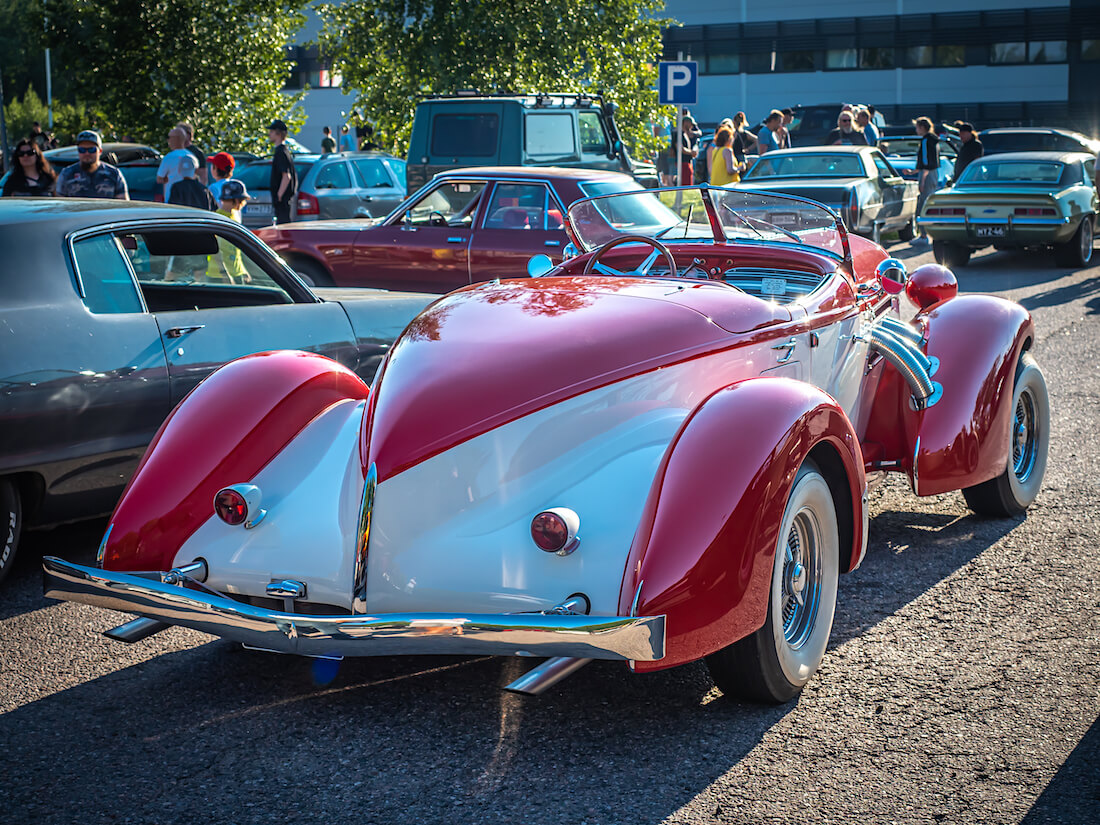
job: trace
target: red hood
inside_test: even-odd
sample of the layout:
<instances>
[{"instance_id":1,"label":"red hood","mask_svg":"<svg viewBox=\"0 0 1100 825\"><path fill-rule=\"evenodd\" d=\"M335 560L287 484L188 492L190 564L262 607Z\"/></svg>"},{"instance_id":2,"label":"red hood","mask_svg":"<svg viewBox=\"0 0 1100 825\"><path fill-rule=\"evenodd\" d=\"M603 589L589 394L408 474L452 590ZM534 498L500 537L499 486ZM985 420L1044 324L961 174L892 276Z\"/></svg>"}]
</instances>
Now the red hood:
<instances>
[{"instance_id":1,"label":"red hood","mask_svg":"<svg viewBox=\"0 0 1100 825\"><path fill-rule=\"evenodd\" d=\"M679 361L704 349L737 343L736 335L791 318L786 310L716 283L686 281L681 285L665 280L563 277L481 284L445 296L417 317L395 344L375 388L373 409L364 432L364 464L376 463L380 481L461 442L544 407L615 380Z\"/></svg>"}]
</instances>

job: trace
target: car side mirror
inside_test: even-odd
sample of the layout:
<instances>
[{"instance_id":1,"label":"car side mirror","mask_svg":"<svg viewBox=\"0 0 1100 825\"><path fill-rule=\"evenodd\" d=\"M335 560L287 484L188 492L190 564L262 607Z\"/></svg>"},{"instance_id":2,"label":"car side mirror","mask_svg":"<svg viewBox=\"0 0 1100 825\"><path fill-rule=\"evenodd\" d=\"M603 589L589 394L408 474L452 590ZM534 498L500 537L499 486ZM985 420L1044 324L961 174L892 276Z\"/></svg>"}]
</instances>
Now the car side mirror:
<instances>
[{"instance_id":1,"label":"car side mirror","mask_svg":"<svg viewBox=\"0 0 1100 825\"><path fill-rule=\"evenodd\" d=\"M526 267L529 277L534 278L543 277L555 268L555 267L550 257L544 254L538 254L529 259Z\"/></svg>"}]
</instances>

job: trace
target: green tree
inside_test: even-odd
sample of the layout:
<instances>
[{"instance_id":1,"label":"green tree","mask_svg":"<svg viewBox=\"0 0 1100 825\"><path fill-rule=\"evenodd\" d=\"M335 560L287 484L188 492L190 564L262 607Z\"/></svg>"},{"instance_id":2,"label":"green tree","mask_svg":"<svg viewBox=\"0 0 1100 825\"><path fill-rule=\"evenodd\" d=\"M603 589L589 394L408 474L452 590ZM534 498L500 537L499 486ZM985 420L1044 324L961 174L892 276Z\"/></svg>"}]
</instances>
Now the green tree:
<instances>
[{"instance_id":1,"label":"green tree","mask_svg":"<svg viewBox=\"0 0 1100 825\"><path fill-rule=\"evenodd\" d=\"M48 131L48 112L46 103L39 97L33 86L29 86L21 99L12 100L5 108L5 115L9 141L13 146L19 139L29 135L34 122L38 122L44 131ZM83 105L66 103L54 100L54 125L53 132L64 145L88 123L91 117Z\"/></svg>"},{"instance_id":2,"label":"green tree","mask_svg":"<svg viewBox=\"0 0 1100 825\"><path fill-rule=\"evenodd\" d=\"M157 3L140 0L51 0L50 28L47 38L55 50L55 65L64 66L80 97L102 114L97 126L109 137L133 136L137 140L164 147L168 130L181 119L194 125L197 144L207 149L255 150L266 144L266 126L272 119L283 118L293 128L304 120L299 97L282 92L291 66L285 49L304 21L301 9L308 0L169 0Z\"/></svg>"},{"instance_id":3,"label":"green tree","mask_svg":"<svg viewBox=\"0 0 1100 825\"><path fill-rule=\"evenodd\" d=\"M358 95L357 106L388 139L392 150L405 153L416 103L422 95L475 89L481 92L600 91L620 106L617 121L625 142L636 152L656 147L650 124L674 112L657 104L656 67L661 51L661 21L655 15L665 7L660 0L383 0L354 0L317 6L323 21L321 49L342 75L344 90Z\"/></svg>"}]
</instances>

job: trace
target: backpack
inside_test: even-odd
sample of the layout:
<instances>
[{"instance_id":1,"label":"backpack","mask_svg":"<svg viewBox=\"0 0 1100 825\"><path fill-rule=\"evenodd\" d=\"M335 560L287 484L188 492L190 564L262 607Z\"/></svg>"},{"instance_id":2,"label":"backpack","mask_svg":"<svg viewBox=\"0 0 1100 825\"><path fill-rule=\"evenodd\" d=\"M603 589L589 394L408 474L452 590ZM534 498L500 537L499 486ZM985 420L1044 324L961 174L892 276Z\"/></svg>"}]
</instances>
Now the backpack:
<instances>
[{"instance_id":1,"label":"backpack","mask_svg":"<svg viewBox=\"0 0 1100 825\"><path fill-rule=\"evenodd\" d=\"M174 204L189 206L210 211L216 211L218 206L208 189L195 178L186 178L172 184L168 202Z\"/></svg>"}]
</instances>

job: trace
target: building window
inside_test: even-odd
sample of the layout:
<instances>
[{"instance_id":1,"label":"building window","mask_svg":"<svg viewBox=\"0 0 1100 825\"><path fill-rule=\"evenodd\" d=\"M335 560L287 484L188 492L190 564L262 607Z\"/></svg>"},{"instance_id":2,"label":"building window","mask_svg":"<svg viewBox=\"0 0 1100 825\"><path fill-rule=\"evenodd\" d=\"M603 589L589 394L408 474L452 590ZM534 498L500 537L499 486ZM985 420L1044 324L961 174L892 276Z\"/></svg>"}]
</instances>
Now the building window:
<instances>
[{"instance_id":1,"label":"building window","mask_svg":"<svg viewBox=\"0 0 1100 825\"><path fill-rule=\"evenodd\" d=\"M914 46L906 49L906 64L910 67L922 67L934 65L934 51L933 47L927 46Z\"/></svg>"},{"instance_id":2,"label":"building window","mask_svg":"<svg viewBox=\"0 0 1100 825\"><path fill-rule=\"evenodd\" d=\"M778 59L779 70L789 72L801 72L814 71L816 67L813 51L789 51L779 53Z\"/></svg>"},{"instance_id":3,"label":"building window","mask_svg":"<svg viewBox=\"0 0 1100 825\"><path fill-rule=\"evenodd\" d=\"M1007 42L992 44L990 48L990 55L989 60L990 64L1014 64L1025 63L1027 59L1027 44L1024 42Z\"/></svg>"},{"instance_id":4,"label":"building window","mask_svg":"<svg viewBox=\"0 0 1100 825\"><path fill-rule=\"evenodd\" d=\"M776 57L776 52L760 52L758 53L750 53L746 58L747 71L751 73L769 73L775 71Z\"/></svg>"},{"instance_id":5,"label":"building window","mask_svg":"<svg viewBox=\"0 0 1100 825\"><path fill-rule=\"evenodd\" d=\"M935 65L939 67L958 67L965 66L965 47L961 45L942 45L935 47Z\"/></svg>"},{"instance_id":6,"label":"building window","mask_svg":"<svg viewBox=\"0 0 1100 825\"><path fill-rule=\"evenodd\" d=\"M718 43L710 45L706 61L706 71L711 74L736 74L740 72L740 56L735 43Z\"/></svg>"},{"instance_id":7,"label":"building window","mask_svg":"<svg viewBox=\"0 0 1100 825\"><path fill-rule=\"evenodd\" d=\"M1028 53L1030 63L1064 63L1067 59L1067 41L1035 41L1029 43Z\"/></svg>"},{"instance_id":8,"label":"building window","mask_svg":"<svg viewBox=\"0 0 1100 825\"><path fill-rule=\"evenodd\" d=\"M858 50L854 49L831 49L826 52L826 69L854 69L858 67Z\"/></svg>"},{"instance_id":9,"label":"building window","mask_svg":"<svg viewBox=\"0 0 1100 825\"><path fill-rule=\"evenodd\" d=\"M860 50L859 62L860 68L871 69L890 69L895 67L895 50L892 48L866 48Z\"/></svg>"},{"instance_id":10,"label":"building window","mask_svg":"<svg viewBox=\"0 0 1100 825\"><path fill-rule=\"evenodd\" d=\"M1095 61L1100 60L1100 40L1094 39L1086 39L1081 41L1081 59L1085 61Z\"/></svg>"}]
</instances>

